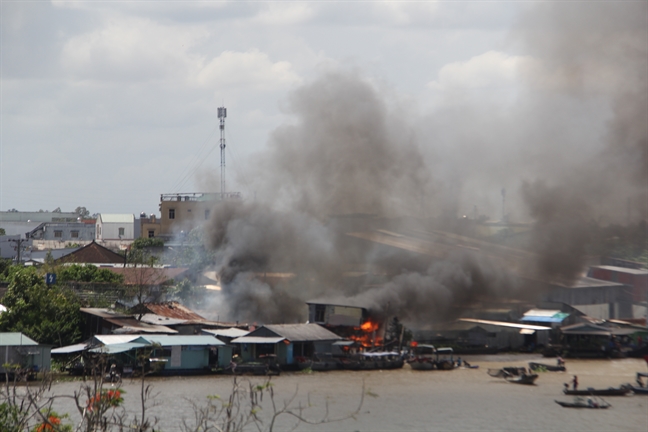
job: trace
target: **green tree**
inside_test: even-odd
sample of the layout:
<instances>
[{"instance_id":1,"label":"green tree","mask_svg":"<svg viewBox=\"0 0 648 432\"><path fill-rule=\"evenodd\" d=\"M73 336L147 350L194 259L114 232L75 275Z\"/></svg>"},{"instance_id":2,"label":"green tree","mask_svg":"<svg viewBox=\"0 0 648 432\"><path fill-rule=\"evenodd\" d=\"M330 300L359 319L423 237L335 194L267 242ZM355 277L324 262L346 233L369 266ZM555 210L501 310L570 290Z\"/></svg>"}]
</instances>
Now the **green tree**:
<instances>
[{"instance_id":1,"label":"green tree","mask_svg":"<svg viewBox=\"0 0 648 432\"><path fill-rule=\"evenodd\" d=\"M164 247L164 241L159 238L138 238L134 240L131 246L132 249L144 249L150 247Z\"/></svg>"},{"instance_id":2,"label":"green tree","mask_svg":"<svg viewBox=\"0 0 648 432\"><path fill-rule=\"evenodd\" d=\"M9 270L12 266L13 264L11 259L6 259L0 258L0 281L6 281L8 276Z\"/></svg>"},{"instance_id":3,"label":"green tree","mask_svg":"<svg viewBox=\"0 0 648 432\"><path fill-rule=\"evenodd\" d=\"M2 236L6 235L6 232L4 228L0 228L0 236Z\"/></svg>"},{"instance_id":4,"label":"green tree","mask_svg":"<svg viewBox=\"0 0 648 432\"><path fill-rule=\"evenodd\" d=\"M8 331L21 332L40 343L61 346L77 342L81 336L80 325L81 321L80 304L77 297L72 291L55 285L47 286L42 275L33 267L23 267L13 266L9 272L9 286L2 303L7 307L7 311L0 314L0 331Z\"/></svg>"},{"instance_id":5,"label":"green tree","mask_svg":"<svg viewBox=\"0 0 648 432\"><path fill-rule=\"evenodd\" d=\"M90 212L85 208L87 207L77 207L74 211L75 214L84 219L85 219L89 218L90 214Z\"/></svg>"},{"instance_id":6,"label":"green tree","mask_svg":"<svg viewBox=\"0 0 648 432\"><path fill-rule=\"evenodd\" d=\"M54 271L57 275L58 281L63 282L90 282L103 283L122 284L124 279L122 275L113 272L107 269L101 269L93 265L84 265L75 264L67 266L63 266Z\"/></svg>"}]
</instances>

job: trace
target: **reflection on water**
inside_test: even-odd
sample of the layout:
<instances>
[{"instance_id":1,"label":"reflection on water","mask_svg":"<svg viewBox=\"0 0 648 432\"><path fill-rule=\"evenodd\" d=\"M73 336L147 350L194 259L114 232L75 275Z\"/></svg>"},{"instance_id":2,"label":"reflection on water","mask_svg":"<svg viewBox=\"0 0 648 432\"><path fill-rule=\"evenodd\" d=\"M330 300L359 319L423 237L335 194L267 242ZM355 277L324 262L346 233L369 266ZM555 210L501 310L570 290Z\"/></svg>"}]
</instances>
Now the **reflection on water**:
<instances>
[{"instance_id":1,"label":"reflection on water","mask_svg":"<svg viewBox=\"0 0 648 432\"><path fill-rule=\"evenodd\" d=\"M613 406L607 410L582 410L561 408L554 400L571 400L562 394L563 383L570 381L573 374L578 375L581 388L594 387L599 388L616 387L623 383L633 382L637 371L648 371L644 359L592 360L567 360L567 373L543 372L533 386L516 385L488 376L486 369L507 366L526 366L529 361L551 364L554 360L532 355L512 355L499 356L464 356L470 363L480 365L480 369L459 369L451 371L413 371L407 366L400 370L382 371L337 371L306 374L286 373L273 378L277 403L299 392L297 400L306 405L308 396L312 406L309 410L313 418L321 417L328 402L333 418L354 411L360 397L363 381L367 390L376 396L367 396L357 418L323 425L300 425L297 430L322 431L338 430L359 431L478 431L571 431L575 430L598 431L648 431L648 396L630 396L605 398ZM229 376L153 378L147 381L154 385L155 400L149 414L158 418L163 431L177 431L182 418L192 419L191 401L204 402L208 395L229 396L233 378ZM126 399L134 413L138 413L139 381L125 381L123 387L127 392ZM80 383L67 382L54 385L52 391L57 394L72 394ZM55 409L73 414L73 408L61 400ZM285 418L277 430L285 430L292 419ZM263 381L257 377L249 377L254 381Z\"/></svg>"}]
</instances>

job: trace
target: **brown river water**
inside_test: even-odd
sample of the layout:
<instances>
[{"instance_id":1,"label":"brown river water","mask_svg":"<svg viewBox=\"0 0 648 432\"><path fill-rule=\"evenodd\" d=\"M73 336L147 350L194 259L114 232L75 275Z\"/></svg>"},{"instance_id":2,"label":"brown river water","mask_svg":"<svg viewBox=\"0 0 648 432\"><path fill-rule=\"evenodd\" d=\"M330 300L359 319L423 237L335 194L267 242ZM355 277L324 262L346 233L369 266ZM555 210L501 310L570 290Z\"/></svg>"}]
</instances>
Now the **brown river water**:
<instances>
[{"instance_id":1,"label":"brown river water","mask_svg":"<svg viewBox=\"0 0 648 432\"><path fill-rule=\"evenodd\" d=\"M359 414L353 418L338 422L316 425L301 424L295 429L301 431L643 431L648 431L648 396L631 395L605 398L613 406L606 410L570 409L559 406L554 400L572 401L573 397L562 395L563 384L577 374L581 388L593 387L598 388L616 387L624 383L634 383L636 371L648 372L647 363L642 359L590 360L567 360L567 373L541 372L534 386L516 385L488 375L487 369L508 366L527 366L529 360L552 365L556 360L533 355L464 356L471 364L479 365L479 369L457 369L450 371L413 371L406 364L403 369L386 371L339 371L304 373L284 373L272 379L277 404L298 392L297 400L310 407L305 413L315 419L320 418L328 402L330 417L340 417L355 410L364 386L367 393ZM148 414L156 418L162 431L179 431L183 417L189 421L193 416L192 401L202 404L209 395L228 396L232 387L233 376L149 378L155 396ZM133 413L138 413L140 381L124 380L126 408ZM59 395L72 393L79 388L79 382L60 382L53 385L52 392ZM274 431L290 430L295 423L284 417ZM55 407L59 412L73 413L73 406L60 400ZM248 377L254 382L263 383L263 377ZM271 407L267 406L263 410L269 412Z\"/></svg>"}]
</instances>

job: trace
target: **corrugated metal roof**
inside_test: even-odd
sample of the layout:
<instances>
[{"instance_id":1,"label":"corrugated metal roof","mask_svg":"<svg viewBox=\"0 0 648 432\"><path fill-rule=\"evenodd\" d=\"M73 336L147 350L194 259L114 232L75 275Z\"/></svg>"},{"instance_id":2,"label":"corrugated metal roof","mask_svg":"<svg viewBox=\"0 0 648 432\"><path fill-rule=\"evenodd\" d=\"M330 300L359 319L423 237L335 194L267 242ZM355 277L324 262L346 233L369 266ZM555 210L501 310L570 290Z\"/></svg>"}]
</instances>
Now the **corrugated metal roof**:
<instances>
[{"instance_id":1,"label":"corrugated metal roof","mask_svg":"<svg viewBox=\"0 0 648 432\"><path fill-rule=\"evenodd\" d=\"M135 313L139 313L141 309L147 310L154 314L164 317L175 318L185 320L204 320L206 319L190 309L179 303L174 301L158 303L147 303L139 305L131 310ZM188 270L185 268L169 268L163 270L178 270L184 272Z\"/></svg>"},{"instance_id":2,"label":"corrugated metal roof","mask_svg":"<svg viewBox=\"0 0 648 432\"><path fill-rule=\"evenodd\" d=\"M554 316L535 316L531 315L525 316L519 320L521 321L535 322L552 323L560 323L570 315L565 313L561 313Z\"/></svg>"},{"instance_id":3,"label":"corrugated metal roof","mask_svg":"<svg viewBox=\"0 0 648 432\"><path fill-rule=\"evenodd\" d=\"M100 343L105 345L118 344L128 343L133 342L142 337L143 336L137 335L116 335L95 335L94 339Z\"/></svg>"},{"instance_id":4,"label":"corrugated metal roof","mask_svg":"<svg viewBox=\"0 0 648 432\"><path fill-rule=\"evenodd\" d=\"M104 223L134 223L135 218L133 214L100 214L101 221Z\"/></svg>"},{"instance_id":5,"label":"corrugated metal roof","mask_svg":"<svg viewBox=\"0 0 648 432\"><path fill-rule=\"evenodd\" d=\"M88 347L88 343L83 343L79 344L76 344L62 347L54 349L51 350L51 354L67 354L75 352L79 352L84 350Z\"/></svg>"},{"instance_id":6,"label":"corrugated metal roof","mask_svg":"<svg viewBox=\"0 0 648 432\"><path fill-rule=\"evenodd\" d=\"M233 338L241 337L248 334L250 331L234 328L220 329L202 329L202 331L216 336L230 337Z\"/></svg>"},{"instance_id":7,"label":"corrugated metal roof","mask_svg":"<svg viewBox=\"0 0 648 432\"><path fill-rule=\"evenodd\" d=\"M122 318L131 317L131 315L127 315L120 313L118 313L110 309L100 308L80 308L81 312L89 314L103 318Z\"/></svg>"},{"instance_id":8,"label":"corrugated metal roof","mask_svg":"<svg viewBox=\"0 0 648 432\"><path fill-rule=\"evenodd\" d=\"M637 275L648 275L648 270L644 269L635 269L615 266L603 265L598 266L591 266L590 268L602 269L616 272Z\"/></svg>"},{"instance_id":9,"label":"corrugated metal roof","mask_svg":"<svg viewBox=\"0 0 648 432\"><path fill-rule=\"evenodd\" d=\"M213 336L209 335L147 335L143 337L151 343L158 344L162 346L187 346L191 345L196 346L210 346L225 345L224 343Z\"/></svg>"},{"instance_id":10,"label":"corrugated metal roof","mask_svg":"<svg viewBox=\"0 0 648 432\"><path fill-rule=\"evenodd\" d=\"M98 353L113 354L125 352L138 348L143 348L149 346L149 344L137 343L124 343L120 344L107 345L99 347L88 350L91 352Z\"/></svg>"},{"instance_id":11,"label":"corrugated metal roof","mask_svg":"<svg viewBox=\"0 0 648 432\"><path fill-rule=\"evenodd\" d=\"M262 344L272 344L277 343L286 339L282 337L274 337L248 336L244 336L238 338L231 341L231 343L239 343Z\"/></svg>"},{"instance_id":12,"label":"corrugated metal roof","mask_svg":"<svg viewBox=\"0 0 648 432\"><path fill-rule=\"evenodd\" d=\"M541 330L552 330L552 328L548 327L532 325L513 323L509 322L493 321L475 319L467 318L460 318L459 321L476 323L480 324L497 326L502 327L507 327L520 329Z\"/></svg>"},{"instance_id":13,"label":"corrugated metal roof","mask_svg":"<svg viewBox=\"0 0 648 432\"><path fill-rule=\"evenodd\" d=\"M113 333L159 333L174 334L178 333L177 331L161 325L154 325L142 322L132 317L127 317L123 318L104 318L104 320L122 328L113 331Z\"/></svg>"},{"instance_id":14,"label":"corrugated metal roof","mask_svg":"<svg viewBox=\"0 0 648 432\"><path fill-rule=\"evenodd\" d=\"M314 323L308 323L304 324L288 324L266 325L259 328L266 328L272 332L289 340L292 342L324 340L338 340L342 339L341 337L319 325ZM250 333L249 336L254 336L255 331Z\"/></svg>"},{"instance_id":15,"label":"corrugated metal roof","mask_svg":"<svg viewBox=\"0 0 648 432\"><path fill-rule=\"evenodd\" d=\"M182 324L188 321L184 319L171 318L162 316L155 314L147 314L149 313L142 315L140 321L145 322L149 324L160 325L175 325Z\"/></svg>"},{"instance_id":16,"label":"corrugated metal roof","mask_svg":"<svg viewBox=\"0 0 648 432\"><path fill-rule=\"evenodd\" d=\"M562 312L559 310L537 309L531 309L524 313L524 316L546 316L551 317Z\"/></svg>"},{"instance_id":17,"label":"corrugated metal roof","mask_svg":"<svg viewBox=\"0 0 648 432\"><path fill-rule=\"evenodd\" d=\"M13 346L38 345L38 343L23 334L19 332L9 332L5 333L0 333L0 346Z\"/></svg>"}]
</instances>

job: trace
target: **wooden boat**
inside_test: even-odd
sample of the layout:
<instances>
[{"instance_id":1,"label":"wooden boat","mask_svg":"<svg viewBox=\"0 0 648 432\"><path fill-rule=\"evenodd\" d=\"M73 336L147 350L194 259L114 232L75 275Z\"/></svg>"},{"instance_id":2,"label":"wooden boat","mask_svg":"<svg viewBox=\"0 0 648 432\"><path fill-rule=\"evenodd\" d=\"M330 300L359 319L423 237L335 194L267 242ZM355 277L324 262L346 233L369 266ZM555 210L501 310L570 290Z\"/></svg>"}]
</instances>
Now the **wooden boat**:
<instances>
[{"instance_id":1,"label":"wooden boat","mask_svg":"<svg viewBox=\"0 0 648 432\"><path fill-rule=\"evenodd\" d=\"M565 372L567 368L563 365L560 366L556 365L548 365L540 363L530 362L528 364L530 369L534 371L540 371L544 370L552 372Z\"/></svg>"},{"instance_id":2,"label":"wooden boat","mask_svg":"<svg viewBox=\"0 0 648 432\"><path fill-rule=\"evenodd\" d=\"M455 368L452 348L435 348L433 345L419 344L414 347L413 357L408 360L408 363L413 370L421 370L425 371L432 370L451 370Z\"/></svg>"},{"instance_id":3,"label":"wooden boat","mask_svg":"<svg viewBox=\"0 0 648 432\"><path fill-rule=\"evenodd\" d=\"M576 397L573 402L567 402L555 400L555 402L563 407L570 408L598 409L608 409L611 405L602 399L598 400L593 400L595 399L589 397L585 399L580 397Z\"/></svg>"},{"instance_id":4,"label":"wooden boat","mask_svg":"<svg viewBox=\"0 0 648 432\"><path fill-rule=\"evenodd\" d=\"M574 390L564 389L563 393L567 395L582 396L623 396L629 393L631 389L626 386L622 386L617 388L599 389L590 388L581 390Z\"/></svg>"},{"instance_id":5,"label":"wooden boat","mask_svg":"<svg viewBox=\"0 0 648 432\"><path fill-rule=\"evenodd\" d=\"M644 383L643 379L648 377L648 373L641 372L637 372L636 377L636 384L638 385L627 384L621 387L629 387L635 395L648 395L648 382Z\"/></svg>"},{"instance_id":6,"label":"wooden boat","mask_svg":"<svg viewBox=\"0 0 648 432\"><path fill-rule=\"evenodd\" d=\"M341 369L340 361L335 358L327 356L328 357L302 358L298 358L296 362L299 369L302 370L309 369L313 371L324 371Z\"/></svg>"},{"instance_id":7,"label":"wooden boat","mask_svg":"<svg viewBox=\"0 0 648 432\"><path fill-rule=\"evenodd\" d=\"M398 352L366 352L339 359L342 369L353 370L365 370L388 369L393 369L402 368L404 364L404 359Z\"/></svg>"},{"instance_id":8,"label":"wooden boat","mask_svg":"<svg viewBox=\"0 0 648 432\"><path fill-rule=\"evenodd\" d=\"M488 369L487 373L493 377L502 378L511 383L530 385L534 384L536 379L538 378L538 374L530 373L526 368L522 367L507 367L499 369Z\"/></svg>"}]
</instances>

